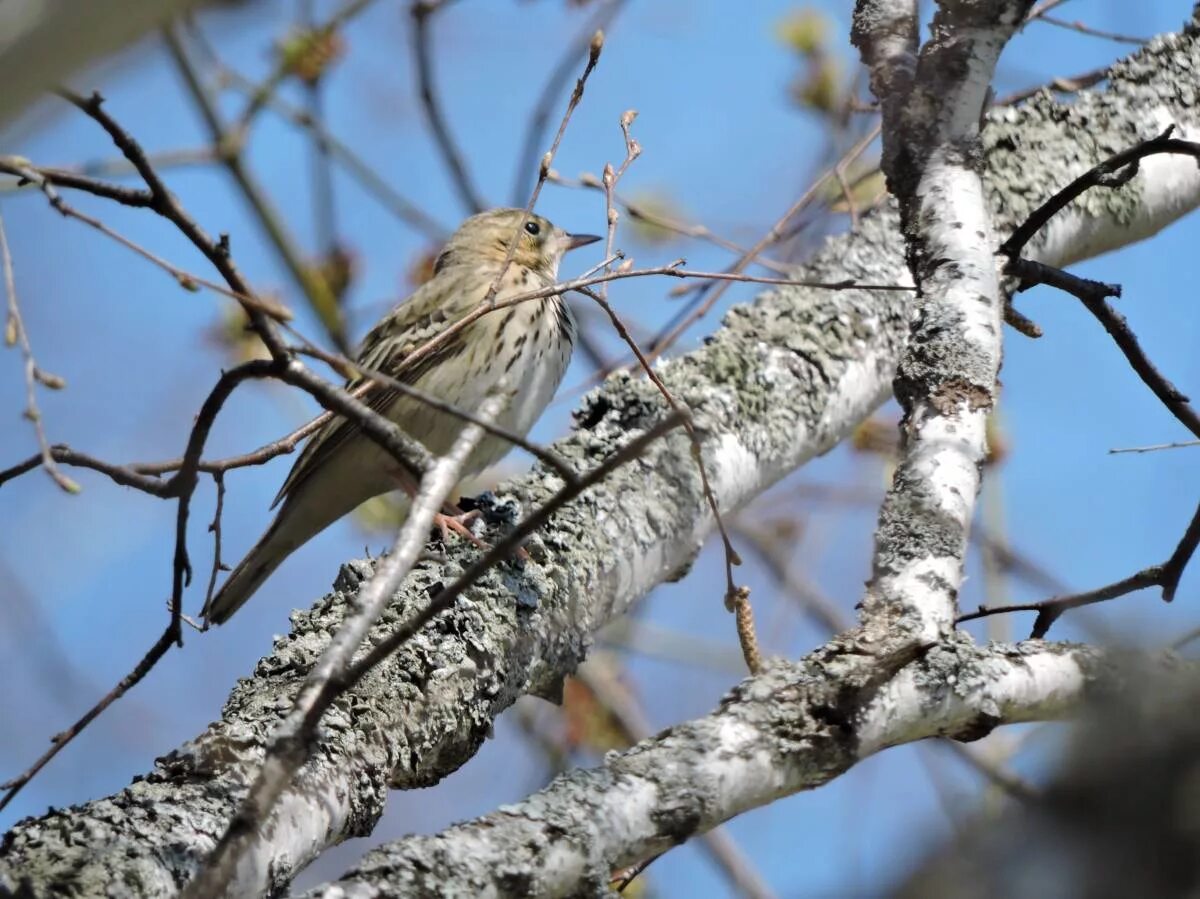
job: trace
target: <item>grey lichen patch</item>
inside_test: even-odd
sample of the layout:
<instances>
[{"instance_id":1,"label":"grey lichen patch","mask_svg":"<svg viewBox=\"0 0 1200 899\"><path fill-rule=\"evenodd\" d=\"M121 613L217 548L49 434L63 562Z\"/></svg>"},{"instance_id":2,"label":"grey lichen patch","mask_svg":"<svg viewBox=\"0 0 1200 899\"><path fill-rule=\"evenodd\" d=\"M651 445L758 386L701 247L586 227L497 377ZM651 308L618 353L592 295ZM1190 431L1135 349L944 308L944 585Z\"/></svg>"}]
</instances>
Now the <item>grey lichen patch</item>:
<instances>
[{"instance_id":1,"label":"grey lichen patch","mask_svg":"<svg viewBox=\"0 0 1200 899\"><path fill-rule=\"evenodd\" d=\"M997 109L989 113L984 139L989 171L997 176L986 180L989 201L1002 236L1025 220L1033 210L1083 172L1109 156L1163 131L1163 112L1179 121L1197 122L1200 117L1195 71L1200 70L1200 42L1187 33L1160 37L1110 69L1108 89L1081 92L1065 104L1046 90L1018 107ZM1139 205L1137 180L1117 189L1090 189L1072 205L1086 214L1122 223L1130 221Z\"/></svg>"},{"instance_id":2,"label":"grey lichen patch","mask_svg":"<svg viewBox=\"0 0 1200 899\"><path fill-rule=\"evenodd\" d=\"M978 391L972 400L977 402L981 393L986 402L990 402L990 390L995 382L996 357L991 350L966 339L963 310L941 304L931 304L924 307L914 323L908 351L899 367L894 387L898 401L907 407L919 396L935 397L942 390L965 390L973 386Z\"/></svg>"},{"instance_id":3,"label":"grey lichen patch","mask_svg":"<svg viewBox=\"0 0 1200 899\"><path fill-rule=\"evenodd\" d=\"M902 465L897 471L891 488L882 507L876 534L876 577L898 573L913 561L929 557L960 558L967 535L961 522L941 509L936 497L931 494L924 477Z\"/></svg>"},{"instance_id":4,"label":"grey lichen patch","mask_svg":"<svg viewBox=\"0 0 1200 899\"><path fill-rule=\"evenodd\" d=\"M532 539L530 565L508 564L466 592L461 601L339 702L324 727L306 778L336 786L350 813L344 834L310 833L309 853L322 843L369 831L378 815L387 782L406 787L434 782L455 769L485 738L496 715L526 689L546 691L584 655L596 625L623 611L660 578L681 569L695 551L678 538L678 523L706 515L684 434L677 433L555 516L551 525ZM0 885L9 890L26 877L36 893L173 895L225 829L277 721L372 568L368 562L344 567L333 592L294 618L292 631L232 694L220 721L115 797L21 823L5 838ZM669 386L704 422L706 440L733 433L773 477L781 476L815 445L828 446L846 422L829 407L850 366L872 361L877 379L885 379L907 340L912 295L896 292L791 288L768 293L731 313L707 347L660 367ZM1106 149L1118 150L1161 129L1135 113L1166 107L1182 119L1195 120L1196 39L1156 42L1116 72L1108 94L1082 92L1068 108L1041 96L1019 110L994 111L985 135L989 196L1000 230L1009 229ZM615 376L585 401L577 430L554 449L582 474L667 413L655 388L636 374ZM812 280L892 284L905 278L894 203L862 219L855 235L832 238L798 274ZM782 703L770 706L768 731L786 739L772 748L782 772L808 765L833 773L850 761L837 716L811 714ZM451 544L445 565L422 564L400 589L371 639L402 621L478 556L474 547ZM505 483L496 493L530 510L562 486L558 476L537 466L530 474ZM428 855L414 861L410 895L436 894L444 883L435 873L449 850L430 838ZM912 524L933 547L960 542L962 532L918 515ZM1090 192L1083 203L1128 204L1132 188ZM285 854L270 859L274 877L284 881L296 859ZM493 883L490 869L464 881L471 896ZM899 509L880 532L901 537L903 512ZM589 860L596 883L605 873L600 860ZM498 520L481 536L489 540L506 525ZM814 436L801 447L794 436L803 431ZM653 559L659 571L633 571ZM535 846L554 846L550 834Z\"/></svg>"}]
</instances>

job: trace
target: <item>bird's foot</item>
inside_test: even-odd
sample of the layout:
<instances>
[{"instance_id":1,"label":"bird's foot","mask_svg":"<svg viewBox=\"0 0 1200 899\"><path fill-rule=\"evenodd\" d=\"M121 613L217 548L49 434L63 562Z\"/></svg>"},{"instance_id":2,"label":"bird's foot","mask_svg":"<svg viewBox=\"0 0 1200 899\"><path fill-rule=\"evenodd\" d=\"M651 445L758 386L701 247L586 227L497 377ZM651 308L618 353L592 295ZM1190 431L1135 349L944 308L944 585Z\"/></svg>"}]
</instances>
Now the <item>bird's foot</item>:
<instances>
[{"instance_id":1,"label":"bird's foot","mask_svg":"<svg viewBox=\"0 0 1200 899\"><path fill-rule=\"evenodd\" d=\"M439 528L443 543L448 543L450 533L452 532L466 539L478 547L484 549L490 549L489 545L476 536L469 527L470 523L480 518L482 514L477 510L472 510L465 512L459 511L454 514L438 513L434 515L434 524Z\"/></svg>"},{"instance_id":2,"label":"bird's foot","mask_svg":"<svg viewBox=\"0 0 1200 899\"><path fill-rule=\"evenodd\" d=\"M492 547L473 533L469 527L470 523L482 517L482 513L478 508L464 512L460 510L452 514L439 513L434 516L434 523L440 530L443 543L448 543L450 533L452 532L466 539L480 549L488 550ZM515 554L524 562L530 561L530 557L527 551L522 547L518 547Z\"/></svg>"}]
</instances>

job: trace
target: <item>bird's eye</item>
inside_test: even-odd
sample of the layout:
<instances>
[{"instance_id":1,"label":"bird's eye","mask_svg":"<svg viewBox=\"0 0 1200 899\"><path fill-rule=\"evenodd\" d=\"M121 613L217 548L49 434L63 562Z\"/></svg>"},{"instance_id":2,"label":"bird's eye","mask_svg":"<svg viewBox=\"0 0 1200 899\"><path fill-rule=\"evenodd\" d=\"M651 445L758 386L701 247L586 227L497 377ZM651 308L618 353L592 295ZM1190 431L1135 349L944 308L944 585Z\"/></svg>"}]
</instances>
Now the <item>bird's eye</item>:
<instances>
[{"instance_id":1,"label":"bird's eye","mask_svg":"<svg viewBox=\"0 0 1200 899\"><path fill-rule=\"evenodd\" d=\"M540 225L535 221L530 220L526 222L524 228L527 233L533 236L537 236L540 232Z\"/></svg>"}]
</instances>

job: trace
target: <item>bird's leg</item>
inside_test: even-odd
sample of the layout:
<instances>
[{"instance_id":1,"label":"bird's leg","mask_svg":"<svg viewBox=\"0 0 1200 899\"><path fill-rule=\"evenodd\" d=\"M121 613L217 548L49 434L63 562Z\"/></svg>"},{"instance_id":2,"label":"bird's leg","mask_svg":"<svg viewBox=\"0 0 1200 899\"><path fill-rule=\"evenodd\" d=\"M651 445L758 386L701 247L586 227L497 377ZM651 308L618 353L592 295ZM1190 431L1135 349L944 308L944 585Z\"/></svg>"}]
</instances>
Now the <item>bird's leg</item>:
<instances>
[{"instance_id":1,"label":"bird's leg","mask_svg":"<svg viewBox=\"0 0 1200 899\"><path fill-rule=\"evenodd\" d=\"M481 549L490 549L489 545L474 535L468 526L470 522L480 517L481 513L477 510L465 512L452 502L447 501L443 506L443 511L434 514L434 523L440 530L443 543L448 543L450 531L460 535ZM409 496L410 500L415 498L418 490L418 483L411 473L404 469L393 469L392 474L397 486Z\"/></svg>"},{"instance_id":2,"label":"bird's leg","mask_svg":"<svg viewBox=\"0 0 1200 899\"><path fill-rule=\"evenodd\" d=\"M483 549L491 549L490 545L478 538L470 529L469 523L481 517L482 513L478 510L463 511L456 504L448 502L443 506L443 512L435 514L434 522L441 530L443 542L447 542L449 532L453 531L471 542L476 546Z\"/></svg>"},{"instance_id":3,"label":"bird's leg","mask_svg":"<svg viewBox=\"0 0 1200 899\"><path fill-rule=\"evenodd\" d=\"M456 533L481 549L488 550L492 547L474 534L468 525L482 516L482 512L478 509L464 511L455 503L448 501L443 506L443 510L434 515L434 523L440 530L443 544L449 543L449 532ZM409 471L396 469L391 472L398 486L411 499L415 498L419 484ZM528 552L522 547L518 546L514 553L522 562L529 562L531 558Z\"/></svg>"}]
</instances>

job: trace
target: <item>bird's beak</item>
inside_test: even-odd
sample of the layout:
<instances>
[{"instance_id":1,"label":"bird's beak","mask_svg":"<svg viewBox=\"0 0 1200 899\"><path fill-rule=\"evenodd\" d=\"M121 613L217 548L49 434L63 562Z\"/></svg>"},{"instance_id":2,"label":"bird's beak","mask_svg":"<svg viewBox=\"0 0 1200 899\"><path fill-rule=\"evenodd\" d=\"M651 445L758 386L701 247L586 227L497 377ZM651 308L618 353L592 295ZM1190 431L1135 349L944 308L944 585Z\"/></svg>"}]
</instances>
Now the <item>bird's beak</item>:
<instances>
[{"instance_id":1,"label":"bird's beak","mask_svg":"<svg viewBox=\"0 0 1200 899\"><path fill-rule=\"evenodd\" d=\"M573 250L596 242L602 239L600 236L587 234L567 234L566 251Z\"/></svg>"}]
</instances>

